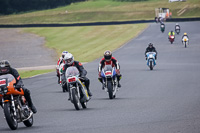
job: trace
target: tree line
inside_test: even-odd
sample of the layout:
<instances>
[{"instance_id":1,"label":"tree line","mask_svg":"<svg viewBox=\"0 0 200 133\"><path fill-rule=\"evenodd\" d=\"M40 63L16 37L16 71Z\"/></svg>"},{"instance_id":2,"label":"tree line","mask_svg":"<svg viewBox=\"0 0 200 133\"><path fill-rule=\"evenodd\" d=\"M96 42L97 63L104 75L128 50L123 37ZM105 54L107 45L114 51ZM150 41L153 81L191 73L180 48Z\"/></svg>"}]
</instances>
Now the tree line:
<instances>
[{"instance_id":1,"label":"tree line","mask_svg":"<svg viewBox=\"0 0 200 133\"><path fill-rule=\"evenodd\" d=\"M0 0L0 14L2 14L4 15L16 13L30 11L37 10L50 9L55 8L59 6L69 5L70 4L75 2L86 1L84 0Z\"/></svg>"}]
</instances>

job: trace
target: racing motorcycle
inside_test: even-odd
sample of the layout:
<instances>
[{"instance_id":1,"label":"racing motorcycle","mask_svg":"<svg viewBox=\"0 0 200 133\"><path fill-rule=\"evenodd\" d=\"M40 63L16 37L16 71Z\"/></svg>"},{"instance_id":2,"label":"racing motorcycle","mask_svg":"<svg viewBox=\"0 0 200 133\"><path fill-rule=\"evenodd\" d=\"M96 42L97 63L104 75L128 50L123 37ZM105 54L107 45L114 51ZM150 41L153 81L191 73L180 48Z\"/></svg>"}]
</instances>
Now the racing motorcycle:
<instances>
[{"instance_id":1,"label":"racing motorcycle","mask_svg":"<svg viewBox=\"0 0 200 133\"><path fill-rule=\"evenodd\" d=\"M182 42L184 44L185 48L187 47L189 43L189 39L187 37L183 37Z\"/></svg>"},{"instance_id":2,"label":"racing motorcycle","mask_svg":"<svg viewBox=\"0 0 200 133\"><path fill-rule=\"evenodd\" d=\"M112 99L116 97L116 93L118 90L118 84L117 80L115 67L113 67L110 65L105 65L105 67L103 68L101 72L101 76L103 79L104 90L108 93L110 99Z\"/></svg>"},{"instance_id":3,"label":"racing motorcycle","mask_svg":"<svg viewBox=\"0 0 200 133\"><path fill-rule=\"evenodd\" d=\"M153 68L156 64L155 58L156 54L156 52L148 52L146 53L147 59L147 66L149 66L150 70L153 70Z\"/></svg>"},{"instance_id":4,"label":"racing motorcycle","mask_svg":"<svg viewBox=\"0 0 200 133\"><path fill-rule=\"evenodd\" d=\"M15 130L18 128L18 124L19 122L23 122L26 127L31 127L33 124L33 112L29 109L28 104L24 96L24 92L20 87L20 91L19 92L16 88L15 90L15 85L16 81L13 75L9 74L4 75L0 76L0 97L2 105L2 107L4 111L5 118L9 127L13 130Z\"/></svg>"},{"instance_id":5,"label":"racing motorcycle","mask_svg":"<svg viewBox=\"0 0 200 133\"><path fill-rule=\"evenodd\" d=\"M80 110L82 105L82 108L87 108L87 103L90 99L89 95L88 94L87 90L84 83L82 82L81 81L79 75L80 75L78 69L76 67L72 66L70 67L68 67L65 74L67 85L67 87L69 91L69 100L73 103L76 110Z\"/></svg>"},{"instance_id":6,"label":"racing motorcycle","mask_svg":"<svg viewBox=\"0 0 200 133\"><path fill-rule=\"evenodd\" d=\"M165 30L165 25L163 24L161 24L160 27L162 34Z\"/></svg>"},{"instance_id":7,"label":"racing motorcycle","mask_svg":"<svg viewBox=\"0 0 200 133\"><path fill-rule=\"evenodd\" d=\"M60 79L59 77L60 80L60 86L62 87L62 91L64 92L68 91L67 90L66 86L63 86L61 83L62 83L61 78L62 80L61 76L63 72L63 69L64 63L61 63L58 67L57 65L57 70L59 74Z\"/></svg>"},{"instance_id":8,"label":"racing motorcycle","mask_svg":"<svg viewBox=\"0 0 200 133\"><path fill-rule=\"evenodd\" d=\"M172 44L174 42L175 36L174 35L170 35L169 38L170 43Z\"/></svg>"},{"instance_id":9,"label":"racing motorcycle","mask_svg":"<svg viewBox=\"0 0 200 133\"><path fill-rule=\"evenodd\" d=\"M175 31L178 35L180 32L180 27L178 26L175 27Z\"/></svg>"}]
</instances>

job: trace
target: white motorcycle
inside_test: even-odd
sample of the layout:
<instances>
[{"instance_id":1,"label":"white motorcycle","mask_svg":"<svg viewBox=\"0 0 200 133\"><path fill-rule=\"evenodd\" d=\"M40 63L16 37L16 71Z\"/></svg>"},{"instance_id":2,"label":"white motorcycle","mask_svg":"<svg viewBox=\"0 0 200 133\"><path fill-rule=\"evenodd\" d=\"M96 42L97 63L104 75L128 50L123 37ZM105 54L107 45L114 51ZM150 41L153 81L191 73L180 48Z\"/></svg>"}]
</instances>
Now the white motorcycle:
<instances>
[{"instance_id":1,"label":"white motorcycle","mask_svg":"<svg viewBox=\"0 0 200 133\"><path fill-rule=\"evenodd\" d=\"M189 39L185 36L184 38L183 36L182 43L183 43L185 48L187 47L189 43Z\"/></svg>"},{"instance_id":2,"label":"white motorcycle","mask_svg":"<svg viewBox=\"0 0 200 133\"><path fill-rule=\"evenodd\" d=\"M118 90L118 84L116 74L115 67L113 67L110 65L104 65L106 66L102 69L101 73L101 77L103 77L103 84L105 85L104 89L107 93L108 91L109 98L112 99L116 97L116 93Z\"/></svg>"},{"instance_id":3,"label":"white motorcycle","mask_svg":"<svg viewBox=\"0 0 200 133\"><path fill-rule=\"evenodd\" d=\"M69 91L69 101L70 99L72 103L73 103L76 110L80 110L82 105L82 108L87 108L87 103L90 99L89 95L88 94L87 90L84 83L78 78L80 78L79 75L80 75L78 69L76 67L72 66L70 67L68 67L65 74L67 85L67 87Z\"/></svg>"},{"instance_id":4,"label":"white motorcycle","mask_svg":"<svg viewBox=\"0 0 200 133\"><path fill-rule=\"evenodd\" d=\"M146 53L147 59L147 66L149 66L150 70L153 70L153 68L156 64L155 55L156 57L156 52L148 52Z\"/></svg>"},{"instance_id":5,"label":"white motorcycle","mask_svg":"<svg viewBox=\"0 0 200 133\"><path fill-rule=\"evenodd\" d=\"M67 88L64 86L62 86L61 82L62 84L61 78L62 80L61 76L63 72L63 69L64 63L59 64L61 65L57 65L56 69L58 70L59 75L60 79L59 77L60 81L60 86L62 87L62 91L65 92L67 91Z\"/></svg>"}]
</instances>

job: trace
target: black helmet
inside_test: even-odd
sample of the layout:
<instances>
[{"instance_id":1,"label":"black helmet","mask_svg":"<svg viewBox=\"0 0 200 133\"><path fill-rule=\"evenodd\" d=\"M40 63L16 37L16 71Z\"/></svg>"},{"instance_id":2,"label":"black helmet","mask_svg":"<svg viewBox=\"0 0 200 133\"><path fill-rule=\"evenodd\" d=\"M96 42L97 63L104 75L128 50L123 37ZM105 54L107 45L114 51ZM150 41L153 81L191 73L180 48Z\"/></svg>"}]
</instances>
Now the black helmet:
<instances>
[{"instance_id":1,"label":"black helmet","mask_svg":"<svg viewBox=\"0 0 200 133\"><path fill-rule=\"evenodd\" d=\"M151 43L149 43L149 47L153 47L153 44Z\"/></svg>"},{"instance_id":2,"label":"black helmet","mask_svg":"<svg viewBox=\"0 0 200 133\"><path fill-rule=\"evenodd\" d=\"M10 69L10 65L9 61L5 60L1 60L3 61L0 61L0 74L5 74L9 73Z\"/></svg>"},{"instance_id":3,"label":"black helmet","mask_svg":"<svg viewBox=\"0 0 200 133\"><path fill-rule=\"evenodd\" d=\"M110 50L106 50L104 53L104 57L106 61L110 61L112 57L112 54Z\"/></svg>"}]
</instances>

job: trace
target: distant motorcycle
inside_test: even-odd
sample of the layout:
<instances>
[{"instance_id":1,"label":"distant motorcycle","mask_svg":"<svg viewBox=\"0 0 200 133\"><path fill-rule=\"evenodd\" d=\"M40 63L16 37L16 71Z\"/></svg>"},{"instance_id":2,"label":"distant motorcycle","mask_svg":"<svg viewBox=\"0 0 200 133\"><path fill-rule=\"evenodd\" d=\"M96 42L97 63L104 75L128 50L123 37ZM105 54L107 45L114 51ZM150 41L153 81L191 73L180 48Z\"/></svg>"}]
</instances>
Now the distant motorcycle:
<instances>
[{"instance_id":1,"label":"distant motorcycle","mask_svg":"<svg viewBox=\"0 0 200 133\"><path fill-rule=\"evenodd\" d=\"M180 32L180 27L178 26L175 27L175 31L178 35Z\"/></svg>"},{"instance_id":2,"label":"distant motorcycle","mask_svg":"<svg viewBox=\"0 0 200 133\"><path fill-rule=\"evenodd\" d=\"M169 38L170 43L172 44L174 41L175 36L174 35L170 35Z\"/></svg>"},{"instance_id":3,"label":"distant motorcycle","mask_svg":"<svg viewBox=\"0 0 200 133\"><path fill-rule=\"evenodd\" d=\"M28 104L24 96L24 91L21 89L19 92L17 89L16 90L14 85L16 82L15 78L10 74L8 74L0 76L0 98L2 102L2 107L4 111L5 118L10 128L10 129L15 130L18 128L18 124L19 122L23 122L25 126L30 127L33 125L33 112L29 109Z\"/></svg>"},{"instance_id":4,"label":"distant motorcycle","mask_svg":"<svg viewBox=\"0 0 200 133\"><path fill-rule=\"evenodd\" d=\"M189 43L189 39L187 37L183 37L182 42L184 44L185 48L187 47Z\"/></svg>"},{"instance_id":5,"label":"distant motorcycle","mask_svg":"<svg viewBox=\"0 0 200 133\"><path fill-rule=\"evenodd\" d=\"M80 110L82 105L82 108L87 108L87 102L88 102L90 98L88 94L87 90L84 83L79 79L79 74L80 76L78 69L76 67L72 66L70 67L68 67L65 74L66 77L67 87L69 91L69 98L72 103L73 103L76 110Z\"/></svg>"},{"instance_id":6,"label":"distant motorcycle","mask_svg":"<svg viewBox=\"0 0 200 133\"><path fill-rule=\"evenodd\" d=\"M148 52L146 53L147 59L147 66L151 69L149 70L153 70L153 68L156 64L155 58L156 54L156 52Z\"/></svg>"},{"instance_id":7,"label":"distant motorcycle","mask_svg":"<svg viewBox=\"0 0 200 133\"><path fill-rule=\"evenodd\" d=\"M116 71L115 68L110 65L104 65L106 66L102 69L101 73L101 77L103 78L104 89L108 94L110 99L112 99L116 97L116 93L118 90L118 84L116 75Z\"/></svg>"},{"instance_id":8,"label":"distant motorcycle","mask_svg":"<svg viewBox=\"0 0 200 133\"><path fill-rule=\"evenodd\" d=\"M161 32L163 33L165 30L165 25L163 24L161 24L160 27Z\"/></svg>"}]
</instances>

